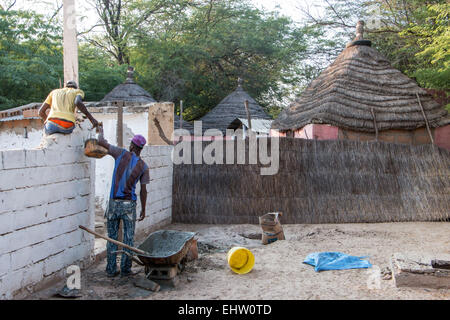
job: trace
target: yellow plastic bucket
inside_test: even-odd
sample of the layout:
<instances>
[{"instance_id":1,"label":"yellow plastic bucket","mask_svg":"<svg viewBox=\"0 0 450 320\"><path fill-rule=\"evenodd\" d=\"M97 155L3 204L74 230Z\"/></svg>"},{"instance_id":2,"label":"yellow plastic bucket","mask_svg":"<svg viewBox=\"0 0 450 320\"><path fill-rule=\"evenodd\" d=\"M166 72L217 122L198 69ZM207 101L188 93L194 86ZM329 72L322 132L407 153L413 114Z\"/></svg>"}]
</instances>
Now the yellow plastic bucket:
<instances>
[{"instance_id":1,"label":"yellow plastic bucket","mask_svg":"<svg viewBox=\"0 0 450 320\"><path fill-rule=\"evenodd\" d=\"M254 266L255 262L255 258L251 251L243 247L234 247L228 252L227 257L228 263L230 267L235 273L240 274L245 274L250 272Z\"/></svg>"}]
</instances>

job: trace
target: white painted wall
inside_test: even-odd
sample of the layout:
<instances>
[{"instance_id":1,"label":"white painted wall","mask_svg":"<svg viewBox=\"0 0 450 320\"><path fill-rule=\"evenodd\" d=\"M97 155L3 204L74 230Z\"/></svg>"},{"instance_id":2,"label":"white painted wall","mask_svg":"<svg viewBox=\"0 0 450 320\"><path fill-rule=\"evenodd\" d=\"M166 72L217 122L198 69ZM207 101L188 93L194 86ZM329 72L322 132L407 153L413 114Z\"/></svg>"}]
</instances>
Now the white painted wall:
<instances>
[{"instance_id":1,"label":"white painted wall","mask_svg":"<svg viewBox=\"0 0 450 320\"><path fill-rule=\"evenodd\" d=\"M150 182L147 186L148 195L146 205L146 218L142 221L136 223L136 234L140 233L144 233L151 228L162 224L171 223L172 219L172 189L173 177L172 146L146 146L141 153L142 158L150 168ZM137 216L139 216L141 211L141 205L138 199ZM139 183L136 189L136 193L139 198L140 187Z\"/></svg>"},{"instance_id":2,"label":"white painted wall","mask_svg":"<svg viewBox=\"0 0 450 320\"><path fill-rule=\"evenodd\" d=\"M103 211L106 209L107 203L109 197L114 167L114 159L109 156L104 157L104 158L96 160L96 178L95 187L96 201ZM128 149L131 140L135 134L140 134L147 138L148 130L148 113L124 113L124 136L123 140L124 144L124 148ZM99 121L103 123L104 133L104 137L110 144L117 145L117 138L116 134L117 124L117 115L113 113L96 113L92 115Z\"/></svg>"},{"instance_id":3,"label":"white painted wall","mask_svg":"<svg viewBox=\"0 0 450 320\"><path fill-rule=\"evenodd\" d=\"M85 120L81 128L77 127L72 135L53 135L39 141L42 131L34 138L33 146L40 144L40 149L29 149L22 143L23 137L17 136L17 149L0 151L0 299L8 299L32 292L55 277L64 277L67 266L77 264L83 267L93 260L94 237L79 229L79 224L95 229L95 201L101 200L104 209L109 195L114 163L113 158L109 156L99 159L91 159L84 156L83 147L85 139L95 136L95 132L88 130L91 124ZM146 210L146 220L136 223L136 234L147 234L155 228L171 223L172 209L172 192L173 166L171 158L173 146L146 146L140 155L150 168L150 183L147 187L148 195ZM147 136L147 114L136 114L124 115L124 144L128 146L135 132ZM95 117L104 123L105 136L110 143L116 143L116 116L112 114L94 114ZM142 208L138 199L137 216ZM139 183L136 192L141 192Z\"/></svg>"},{"instance_id":4,"label":"white painted wall","mask_svg":"<svg viewBox=\"0 0 450 320\"><path fill-rule=\"evenodd\" d=\"M147 187L148 195L148 199L146 205L146 220L137 223L136 228L136 233L143 232L148 229L165 221L171 222L172 193L173 165L171 158L173 147L169 146L146 146L140 155L150 168L150 183ZM96 180L95 184L96 196L96 201L104 211L106 208L109 197L114 167L114 159L110 156L105 156L104 158L96 160ZM135 113L133 114L124 114L124 145L127 150L134 134L140 134L147 138L148 126L148 113ZM116 135L117 115L109 113L107 114L95 114L94 116L98 121L103 122L104 134L109 143L116 144L117 140ZM137 215L139 216L141 209L140 200L138 199ZM139 196L140 188L140 184L138 183L136 192Z\"/></svg>"},{"instance_id":5,"label":"white painted wall","mask_svg":"<svg viewBox=\"0 0 450 320\"><path fill-rule=\"evenodd\" d=\"M11 131L6 131L0 132L0 150L21 149L26 149L35 148L39 146L41 139L43 135L43 130L32 129L28 131L28 138L25 138L25 134L19 135Z\"/></svg>"},{"instance_id":6,"label":"white painted wall","mask_svg":"<svg viewBox=\"0 0 450 320\"><path fill-rule=\"evenodd\" d=\"M78 129L70 136L55 135L43 143L47 148L37 149L22 149L1 151L0 182L0 298L8 299L32 292L38 284L65 275L66 267L73 264L83 267L91 262L95 239L78 228L79 224L94 229L94 187L95 167L92 160L83 155L83 143L86 131Z\"/></svg>"}]
</instances>

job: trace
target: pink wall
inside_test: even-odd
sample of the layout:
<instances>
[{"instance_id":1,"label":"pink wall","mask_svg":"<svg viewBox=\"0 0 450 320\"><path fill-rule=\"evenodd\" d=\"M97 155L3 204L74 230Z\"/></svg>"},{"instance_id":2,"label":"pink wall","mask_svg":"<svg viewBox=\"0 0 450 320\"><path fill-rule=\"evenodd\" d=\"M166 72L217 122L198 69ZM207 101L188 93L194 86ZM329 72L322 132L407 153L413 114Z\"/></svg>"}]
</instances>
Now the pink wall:
<instances>
[{"instance_id":1,"label":"pink wall","mask_svg":"<svg viewBox=\"0 0 450 320\"><path fill-rule=\"evenodd\" d=\"M435 144L438 146L445 149L450 150L450 125L446 125L448 126L440 127L435 129L435 138L434 136Z\"/></svg>"},{"instance_id":2,"label":"pink wall","mask_svg":"<svg viewBox=\"0 0 450 320\"><path fill-rule=\"evenodd\" d=\"M295 138L309 139L320 140L338 140L338 134L339 128L334 126L329 125L317 124L309 124L295 132Z\"/></svg>"}]
</instances>

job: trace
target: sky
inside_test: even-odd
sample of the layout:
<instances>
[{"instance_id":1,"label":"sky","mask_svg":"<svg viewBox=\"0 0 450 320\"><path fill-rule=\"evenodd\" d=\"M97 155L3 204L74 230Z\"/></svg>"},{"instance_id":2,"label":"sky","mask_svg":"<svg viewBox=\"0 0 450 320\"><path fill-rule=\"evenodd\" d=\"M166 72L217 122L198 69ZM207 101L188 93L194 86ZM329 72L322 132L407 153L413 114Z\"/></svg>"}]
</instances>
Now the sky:
<instances>
[{"instance_id":1,"label":"sky","mask_svg":"<svg viewBox=\"0 0 450 320\"><path fill-rule=\"evenodd\" d=\"M322 0L251 0L257 8L261 8L269 11L276 10L282 14L291 17L294 21L299 22L305 18L299 7L308 7L312 8L312 11L320 15L320 6L326 1ZM62 3L62 0L15 0L16 1L14 8L21 9L31 9L44 14L52 11ZM75 0L78 10L77 14L87 16L89 24L95 24L96 18L96 14L90 5L88 0ZM13 0L0 0L0 3L6 4L14 2ZM319 9L313 7L318 5Z\"/></svg>"}]
</instances>

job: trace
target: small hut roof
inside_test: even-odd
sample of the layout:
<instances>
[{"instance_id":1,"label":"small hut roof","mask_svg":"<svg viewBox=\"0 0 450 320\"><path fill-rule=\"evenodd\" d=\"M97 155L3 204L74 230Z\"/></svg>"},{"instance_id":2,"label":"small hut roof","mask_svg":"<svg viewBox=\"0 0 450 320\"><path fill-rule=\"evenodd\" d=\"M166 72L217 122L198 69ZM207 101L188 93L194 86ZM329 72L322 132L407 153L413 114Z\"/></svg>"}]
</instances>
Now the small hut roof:
<instances>
[{"instance_id":1,"label":"small hut roof","mask_svg":"<svg viewBox=\"0 0 450 320\"><path fill-rule=\"evenodd\" d=\"M425 122L419 102L416 95L418 94L427 118L431 127L436 127L450 123L445 109L414 81L391 66L388 60L372 47L370 41L362 39L363 22L359 22L357 28L357 36L328 68L315 80L309 86L300 97L295 100L272 124L272 129L287 130L296 130L312 123L323 123L357 131L370 132L375 132L374 120L372 109L375 115L378 130L399 129L413 129L425 126Z\"/></svg>"},{"instance_id":2,"label":"small hut roof","mask_svg":"<svg viewBox=\"0 0 450 320\"><path fill-rule=\"evenodd\" d=\"M203 131L210 129L217 129L225 133L230 123L234 121L237 118L248 118L244 104L247 99L251 118L266 119L271 119L271 117L267 115L263 109L242 87L242 80L239 78L237 89L221 101L216 107L203 117L201 118Z\"/></svg>"},{"instance_id":3,"label":"small hut roof","mask_svg":"<svg viewBox=\"0 0 450 320\"><path fill-rule=\"evenodd\" d=\"M193 134L194 127L193 126L191 123L184 120L182 120L182 129L188 130L189 131ZM180 129L180 118L179 116L175 114L174 117L174 129Z\"/></svg>"},{"instance_id":4,"label":"small hut roof","mask_svg":"<svg viewBox=\"0 0 450 320\"><path fill-rule=\"evenodd\" d=\"M252 131L259 133L268 134L270 133L271 123L272 125L273 120L261 119L256 119L252 118L251 121L252 127ZM246 127L247 128L249 128L248 119L240 118L236 118L228 127L228 129L232 129L236 130L237 129L242 125Z\"/></svg>"},{"instance_id":5,"label":"small hut roof","mask_svg":"<svg viewBox=\"0 0 450 320\"><path fill-rule=\"evenodd\" d=\"M117 86L103 98L100 102L107 102L120 101L142 103L147 103L156 102L150 94L145 90L134 82L134 69L129 66L127 78L125 82Z\"/></svg>"}]
</instances>

